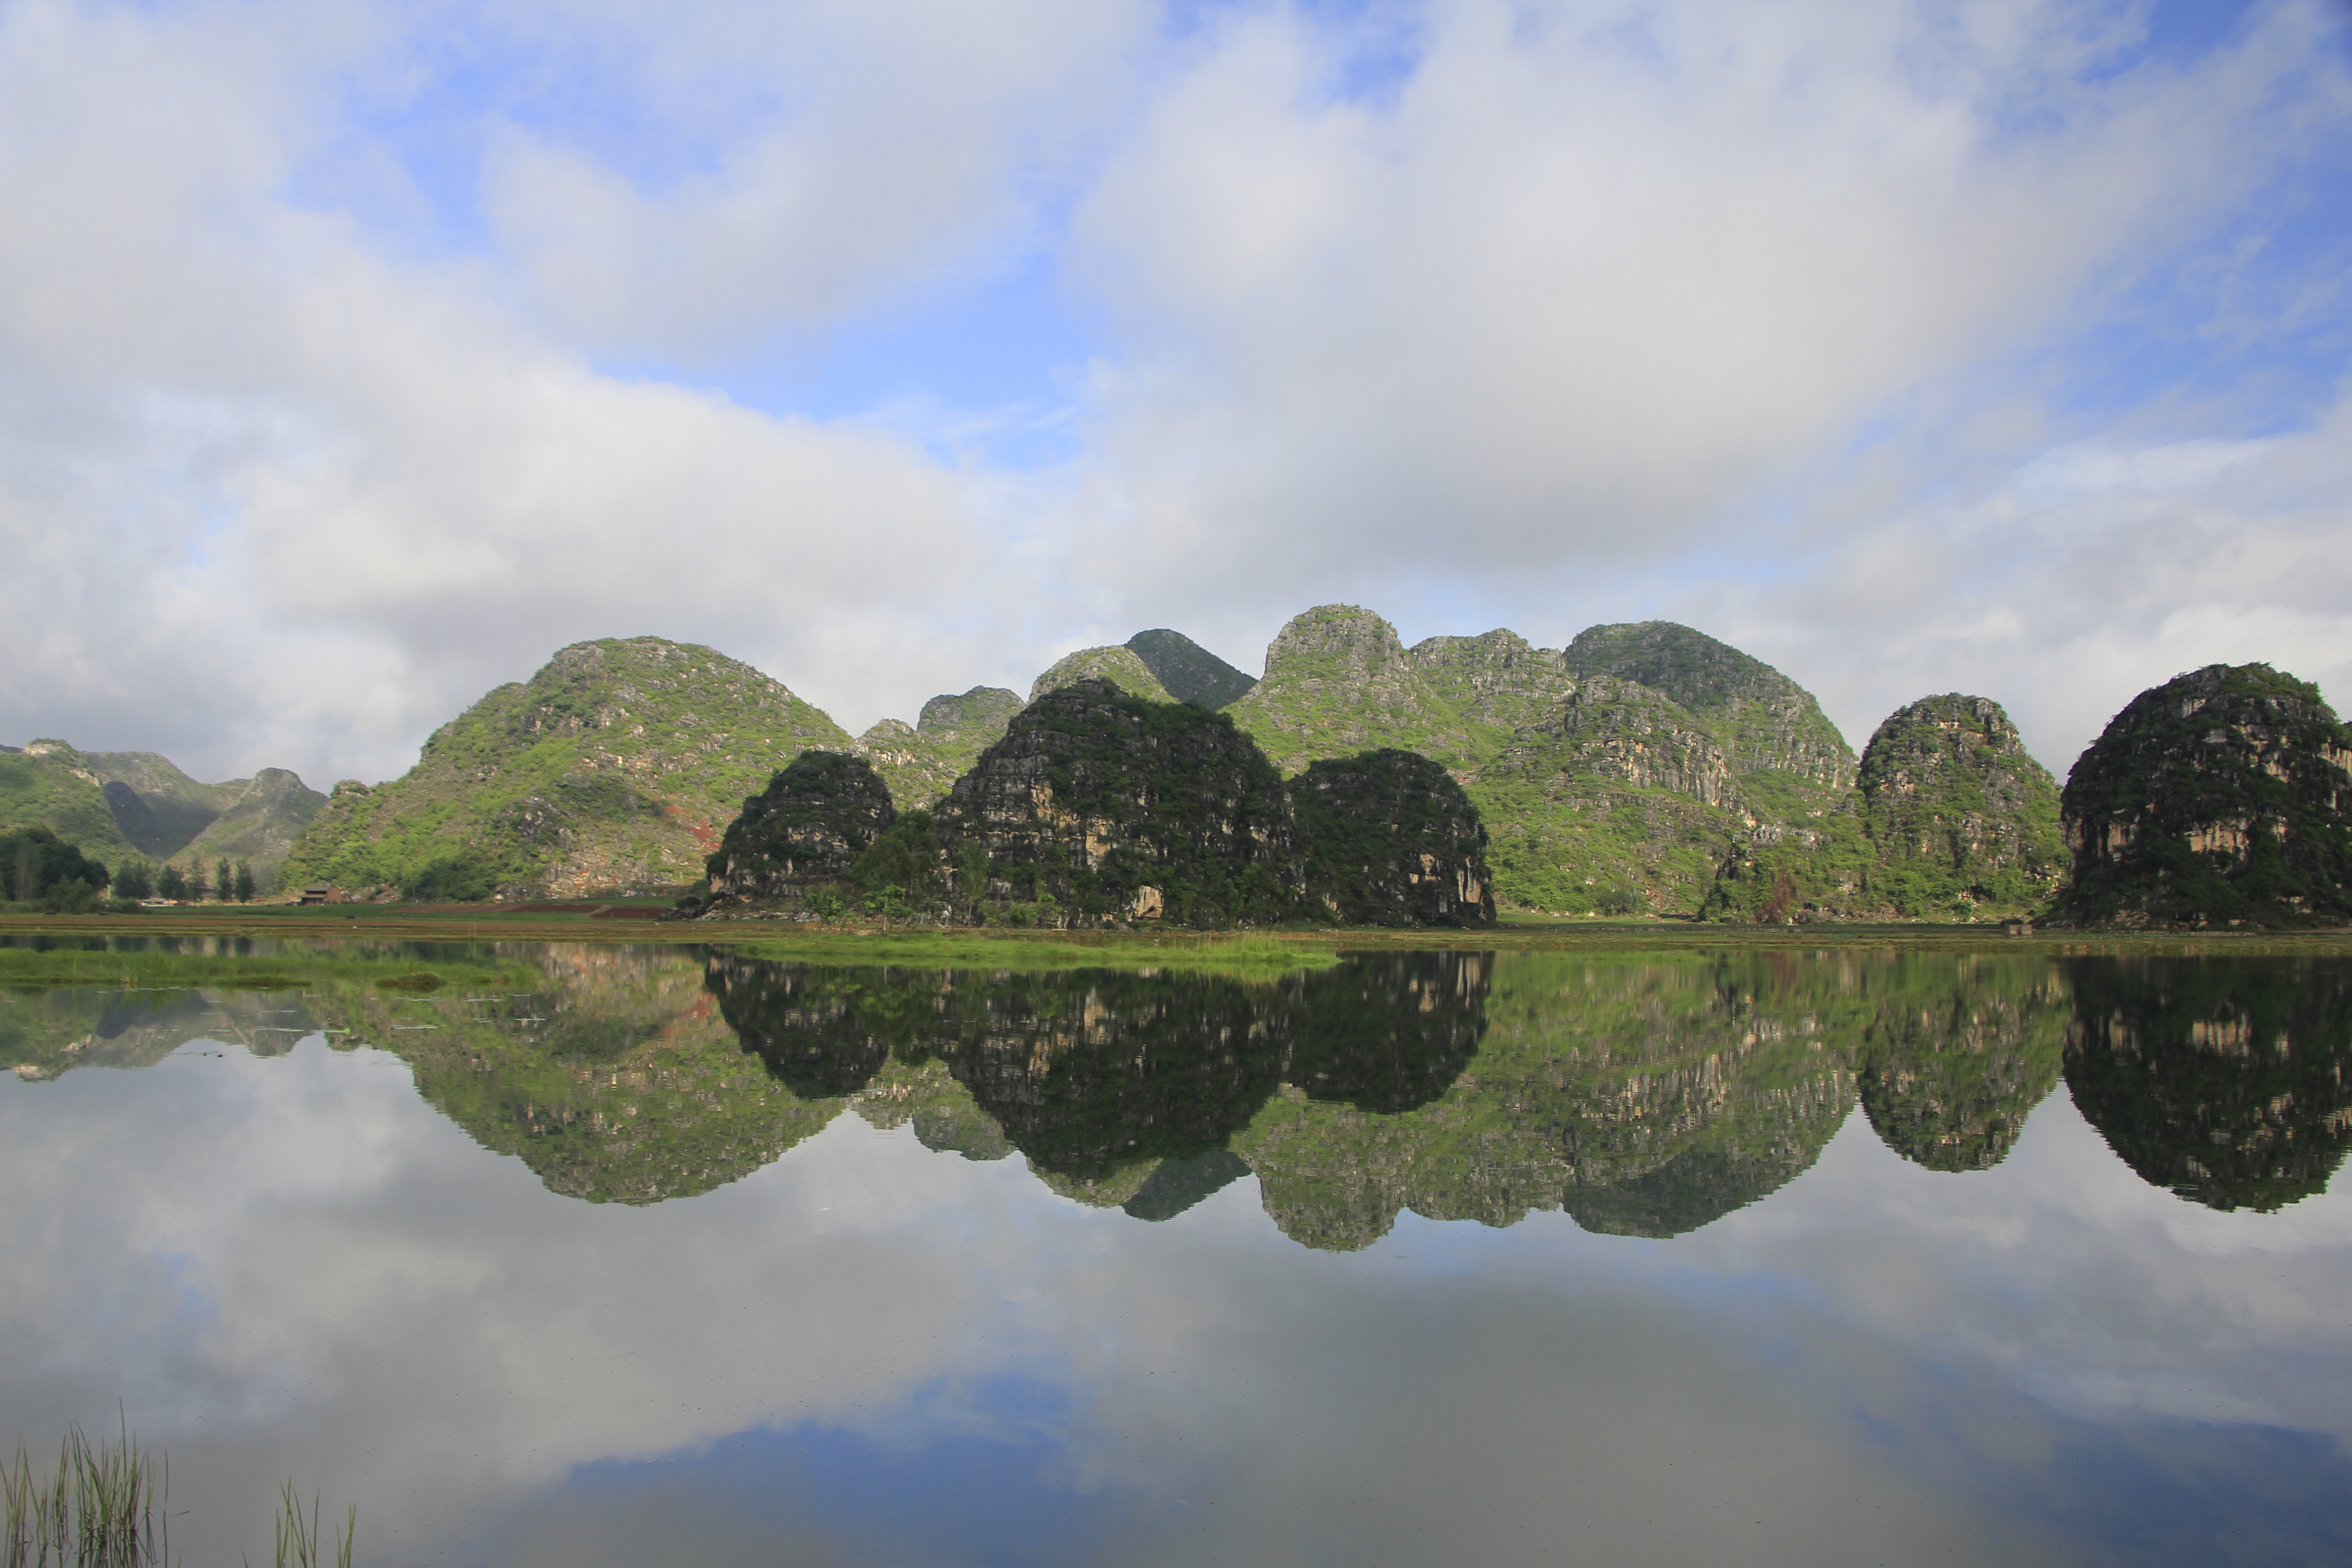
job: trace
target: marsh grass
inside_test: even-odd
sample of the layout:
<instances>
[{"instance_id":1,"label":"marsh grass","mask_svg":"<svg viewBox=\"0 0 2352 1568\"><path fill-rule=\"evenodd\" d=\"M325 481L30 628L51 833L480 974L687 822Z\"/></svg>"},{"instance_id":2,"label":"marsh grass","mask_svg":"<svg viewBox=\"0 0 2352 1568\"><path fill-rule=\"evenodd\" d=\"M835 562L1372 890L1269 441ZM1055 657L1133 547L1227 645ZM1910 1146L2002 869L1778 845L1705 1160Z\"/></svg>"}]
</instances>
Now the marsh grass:
<instances>
[{"instance_id":1,"label":"marsh grass","mask_svg":"<svg viewBox=\"0 0 2352 1568\"><path fill-rule=\"evenodd\" d=\"M92 1443L77 1425L64 1437L55 1472L38 1478L21 1443L12 1463L0 1468L0 1493L5 1495L5 1535L0 1535L0 1563L10 1568L133 1568L168 1562L168 1462L163 1456L143 1450L124 1428L116 1441Z\"/></svg>"}]
</instances>

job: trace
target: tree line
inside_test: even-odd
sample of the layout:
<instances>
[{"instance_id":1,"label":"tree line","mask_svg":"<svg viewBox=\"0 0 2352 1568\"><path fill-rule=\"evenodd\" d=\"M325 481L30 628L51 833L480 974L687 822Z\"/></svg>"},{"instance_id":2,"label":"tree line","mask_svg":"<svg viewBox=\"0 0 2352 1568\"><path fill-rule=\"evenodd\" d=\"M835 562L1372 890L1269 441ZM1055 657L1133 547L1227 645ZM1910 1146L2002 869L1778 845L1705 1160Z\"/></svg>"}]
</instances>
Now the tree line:
<instances>
[{"instance_id":1,"label":"tree line","mask_svg":"<svg viewBox=\"0 0 2352 1568\"><path fill-rule=\"evenodd\" d=\"M0 878L5 878L5 895L17 904L40 904L52 912L81 912L109 906L125 908L150 897L185 902L251 902L259 889L249 861L218 858L209 869L200 861L184 867L167 862L160 867L132 857L111 868L62 840L47 826L34 826L0 834Z\"/></svg>"}]
</instances>

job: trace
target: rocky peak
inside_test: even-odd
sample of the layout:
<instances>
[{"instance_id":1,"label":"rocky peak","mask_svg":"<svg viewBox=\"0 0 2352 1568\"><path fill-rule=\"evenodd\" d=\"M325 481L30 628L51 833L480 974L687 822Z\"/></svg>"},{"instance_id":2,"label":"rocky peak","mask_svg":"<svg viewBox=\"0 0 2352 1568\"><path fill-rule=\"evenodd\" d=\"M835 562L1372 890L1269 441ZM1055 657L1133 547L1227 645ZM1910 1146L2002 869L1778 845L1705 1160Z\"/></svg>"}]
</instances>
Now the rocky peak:
<instances>
[{"instance_id":1,"label":"rocky peak","mask_svg":"<svg viewBox=\"0 0 2352 1568\"><path fill-rule=\"evenodd\" d=\"M1168 691L1177 699L1214 710L1223 708L1243 697L1256 684L1256 680L1181 634L1164 627L1138 633L1124 645L1141 659Z\"/></svg>"},{"instance_id":2,"label":"rocky peak","mask_svg":"<svg viewBox=\"0 0 2352 1568\"><path fill-rule=\"evenodd\" d=\"M1131 647L1118 646L1082 649L1064 657L1034 682L1029 694L1033 704L1054 690L1087 679L1104 679L1130 694L1151 701L1167 702L1178 700Z\"/></svg>"},{"instance_id":3,"label":"rocky peak","mask_svg":"<svg viewBox=\"0 0 2352 1568\"><path fill-rule=\"evenodd\" d=\"M747 800L706 865L712 896L733 900L799 900L815 886L844 879L856 856L895 824L897 816L887 784L866 758L836 752L805 751L775 774L764 790Z\"/></svg>"},{"instance_id":4,"label":"rocky peak","mask_svg":"<svg viewBox=\"0 0 2352 1568\"><path fill-rule=\"evenodd\" d=\"M982 746L993 741L1024 704L1015 692L1003 688L975 687L960 695L937 695L924 704L919 716L917 730L927 736L959 739L979 736Z\"/></svg>"}]
</instances>

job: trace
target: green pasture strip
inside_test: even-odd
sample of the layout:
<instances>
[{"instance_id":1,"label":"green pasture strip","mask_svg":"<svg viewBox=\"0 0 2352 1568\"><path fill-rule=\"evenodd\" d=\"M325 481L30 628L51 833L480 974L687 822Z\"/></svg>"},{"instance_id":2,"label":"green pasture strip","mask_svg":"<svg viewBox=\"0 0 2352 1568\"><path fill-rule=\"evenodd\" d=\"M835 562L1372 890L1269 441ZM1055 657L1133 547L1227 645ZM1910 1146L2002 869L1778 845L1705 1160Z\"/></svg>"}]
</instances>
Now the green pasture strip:
<instances>
[{"instance_id":1,"label":"green pasture strip","mask_svg":"<svg viewBox=\"0 0 2352 1568\"><path fill-rule=\"evenodd\" d=\"M1034 973L1077 969L1166 970L1270 977L1336 965L1339 957L1322 944L1327 933L1316 933L1318 942L1259 934L1125 932L1056 932L1029 935L918 931L864 933L853 931L814 932L770 940L714 943L743 956L857 967L882 965L928 969L982 969Z\"/></svg>"}]
</instances>

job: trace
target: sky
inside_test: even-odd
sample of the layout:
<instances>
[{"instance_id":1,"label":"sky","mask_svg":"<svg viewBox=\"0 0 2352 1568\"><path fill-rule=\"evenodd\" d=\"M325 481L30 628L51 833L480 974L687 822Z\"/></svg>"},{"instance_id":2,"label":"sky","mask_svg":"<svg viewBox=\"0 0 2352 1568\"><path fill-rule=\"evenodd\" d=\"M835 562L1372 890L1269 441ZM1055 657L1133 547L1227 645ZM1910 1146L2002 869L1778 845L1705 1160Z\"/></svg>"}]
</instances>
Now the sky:
<instances>
[{"instance_id":1,"label":"sky","mask_svg":"<svg viewBox=\"0 0 2352 1568\"><path fill-rule=\"evenodd\" d=\"M1286 619L1326 602L1365 605L1414 639L1507 626L1547 647L1604 621L1681 620L1773 663L1814 693L1856 747L1899 704L1953 689L2001 700L2057 774L2136 692L2204 663L2264 660L2352 700L2352 12L2343 0L2097 4L2066 0L1370 0L1260 4L1192 0L0 0L0 741L162 752L206 780L288 765L316 785L401 773L431 730L574 640L646 634L709 645L772 674L854 731L979 683L1021 689L1062 652L1172 626L1254 674Z\"/></svg>"}]
</instances>

